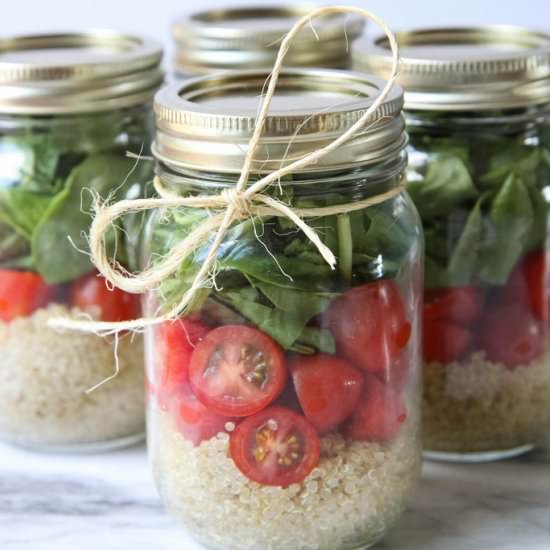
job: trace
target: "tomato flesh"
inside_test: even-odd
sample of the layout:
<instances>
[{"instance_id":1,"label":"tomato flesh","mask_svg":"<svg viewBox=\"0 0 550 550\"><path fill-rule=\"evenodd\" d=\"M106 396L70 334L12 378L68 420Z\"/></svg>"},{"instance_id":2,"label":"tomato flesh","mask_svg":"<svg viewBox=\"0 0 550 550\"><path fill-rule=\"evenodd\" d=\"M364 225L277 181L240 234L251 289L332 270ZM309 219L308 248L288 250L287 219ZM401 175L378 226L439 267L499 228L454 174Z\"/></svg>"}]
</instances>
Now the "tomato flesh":
<instances>
[{"instance_id":1,"label":"tomato flesh","mask_svg":"<svg viewBox=\"0 0 550 550\"><path fill-rule=\"evenodd\" d=\"M481 292L478 288L471 286L460 287L426 290L425 294L424 317L424 322L439 321L452 322L466 326L474 324L479 318L482 312L483 302L483 296Z\"/></svg>"},{"instance_id":2,"label":"tomato flesh","mask_svg":"<svg viewBox=\"0 0 550 550\"><path fill-rule=\"evenodd\" d=\"M190 359L195 348L211 329L199 319L186 318L163 323L158 329L157 339L159 352L158 357L159 361L157 383L158 388L157 392L160 406L163 407L166 398L176 387L188 381L188 374Z\"/></svg>"},{"instance_id":3,"label":"tomato flesh","mask_svg":"<svg viewBox=\"0 0 550 550\"><path fill-rule=\"evenodd\" d=\"M519 305L505 305L496 307L484 317L482 324L482 330L480 338L482 347L486 350L487 358L491 361L504 364L510 368L525 366L542 354L543 350L543 334L540 324L531 312Z\"/></svg>"},{"instance_id":4,"label":"tomato flesh","mask_svg":"<svg viewBox=\"0 0 550 550\"><path fill-rule=\"evenodd\" d=\"M508 284L508 292L512 293L514 290L519 301L523 300L530 307L532 312L540 319L544 321L550 321L550 269L546 268L546 258L545 253L541 251L537 251L527 255L523 261L512 275Z\"/></svg>"},{"instance_id":5,"label":"tomato flesh","mask_svg":"<svg viewBox=\"0 0 550 550\"><path fill-rule=\"evenodd\" d=\"M54 300L58 291L57 287L46 284L40 275L30 272L23 272L8 270L0 270L0 321L9 322L18 317L25 317Z\"/></svg>"},{"instance_id":6,"label":"tomato flesh","mask_svg":"<svg viewBox=\"0 0 550 550\"><path fill-rule=\"evenodd\" d=\"M190 441L197 447L201 442L215 437L218 433L226 431L226 426L228 422L234 422L234 419L219 415L211 411L207 408L197 399L188 383L183 383L172 391L169 407L174 416L177 427L184 437Z\"/></svg>"},{"instance_id":7,"label":"tomato flesh","mask_svg":"<svg viewBox=\"0 0 550 550\"><path fill-rule=\"evenodd\" d=\"M301 356L293 358L290 365L291 374L296 392L302 409L306 418L316 429L321 434L332 431L347 418L351 415L357 403L363 387L363 375L346 360L326 354L318 354L311 356Z\"/></svg>"},{"instance_id":8,"label":"tomato flesh","mask_svg":"<svg viewBox=\"0 0 550 550\"><path fill-rule=\"evenodd\" d=\"M211 330L196 347L191 356L189 378L194 392L203 404L218 414L239 417L252 415L265 408L280 395L286 385L287 371L283 350L273 339L257 329L239 325L228 325Z\"/></svg>"},{"instance_id":9,"label":"tomato flesh","mask_svg":"<svg viewBox=\"0 0 550 550\"><path fill-rule=\"evenodd\" d=\"M103 276L94 272L83 277L72 283L69 293L70 295L70 302L72 306L82 310L87 310L91 308L97 308L99 311L99 316L102 321L113 322L125 321L138 318L140 315L140 300L139 296L128 293L118 288L109 289Z\"/></svg>"},{"instance_id":10,"label":"tomato flesh","mask_svg":"<svg viewBox=\"0 0 550 550\"><path fill-rule=\"evenodd\" d=\"M398 392L390 386L385 384L375 377L366 374L364 388L354 413L344 428L344 432L347 438L354 440L365 441L388 442L396 435L407 417L405 406Z\"/></svg>"},{"instance_id":11,"label":"tomato flesh","mask_svg":"<svg viewBox=\"0 0 550 550\"><path fill-rule=\"evenodd\" d=\"M362 285L352 289L333 301L325 314L326 321L335 338L338 354L369 373L384 378L406 348L411 336L411 325L406 316L404 305L398 288L394 281L383 280Z\"/></svg>"},{"instance_id":12,"label":"tomato flesh","mask_svg":"<svg viewBox=\"0 0 550 550\"><path fill-rule=\"evenodd\" d=\"M316 431L302 415L284 407L272 406L242 421L231 435L230 442L230 453L238 469L251 480L264 485L287 487L292 484L302 482L317 465L320 457L320 442Z\"/></svg>"},{"instance_id":13,"label":"tomato flesh","mask_svg":"<svg viewBox=\"0 0 550 550\"><path fill-rule=\"evenodd\" d=\"M470 330L458 324L449 322L435 320L424 322L423 339L423 354L425 362L433 362L448 363L462 359L471 350L473 342L473 335Z\"/></svg>"}]
</instances>

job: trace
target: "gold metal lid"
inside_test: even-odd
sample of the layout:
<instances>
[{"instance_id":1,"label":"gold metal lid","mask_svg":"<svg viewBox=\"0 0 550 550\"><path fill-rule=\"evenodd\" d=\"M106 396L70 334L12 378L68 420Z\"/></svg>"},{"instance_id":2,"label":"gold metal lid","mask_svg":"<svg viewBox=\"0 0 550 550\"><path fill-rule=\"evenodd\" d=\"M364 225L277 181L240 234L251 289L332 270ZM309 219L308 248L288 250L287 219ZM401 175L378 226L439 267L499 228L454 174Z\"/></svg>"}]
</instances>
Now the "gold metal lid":
<instances>
[{"instance_id":1,"label":"gold metal lid","mask_svg":"<svg viewBox=\"0 0 550 550\"><path fill-rule=\"evenodd\" d=\"M399 81L405 90L405 108L424 110L452 110L456 111L505 109L525 107L550 102L550 33L516 26L484 26L480 27L419 29L396 33L400 48L401 60ZM356 44L353 50L353 67L358 70L363 70L386 77L391 71L391 54L386 37L379 36Z\"/></svg>"},{"instance_id":2,"label":"gold metal lid","mask_svg":"<svg viewBox=\"0 0 550 550\"><path fill-rule=\"evenodd\" d=\"M133 106L151 100L163 77L160 65L162 50L160 44L146 38L118 33L106 30L81 33L34 35L0 39L0 113L37 115L78 113L103 111Z\"/></svg>"},{"instance_id":3,"label":"gold metal lid","mask_svg":"<svg viewBox=\"0 0 550 550\"><path fill-rule=\"evenodd\" d=\"M175 65L178 70L186 74L198 75L221 70L236 69L269 69L275 60L281 40L299 18L311 12L314 5L300 4L295 6L255 6L203 11L179 19L172 25L172 33L176 43ZM362 33L365 23L363 17L346 14L334 14L313 20L313 29L306 27L298 35L285 60L285 65L300 67L322 67L345 68L350 64L350 44Z\"/></svg>"},{"instance_id":4,"label":"gold metal lid","mask_svg":"<svg viewBox=\"0 0 550 550\"><path fill-rule=\"evenodd\" d=\"M225 173L239 173L254 129L261 92L269 72L265 70L224 72L168 86L156 94L155 101L157 131L153 151L159 160L173 167ZM380 93L386 83L380 78L364 74L326 69L287 69L281 73L253 167L255 173L266 173L279 168L329 143L343 133L357 121ZM407 139L401 114L403 95L402 88L395 86L373 117L373 125L368 127L334 152L323 157L320 162L307 168L307 172L334 170L383 161L396 155L405 147Z\"/></svg>"}]
</instances>

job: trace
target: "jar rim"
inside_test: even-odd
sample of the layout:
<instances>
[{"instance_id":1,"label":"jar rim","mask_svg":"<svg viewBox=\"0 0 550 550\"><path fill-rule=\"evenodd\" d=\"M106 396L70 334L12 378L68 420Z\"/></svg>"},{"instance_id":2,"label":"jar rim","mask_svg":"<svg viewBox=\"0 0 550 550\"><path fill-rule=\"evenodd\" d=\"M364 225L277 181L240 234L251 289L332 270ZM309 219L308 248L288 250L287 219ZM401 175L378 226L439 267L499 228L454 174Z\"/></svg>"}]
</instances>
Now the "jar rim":
<instances>
[{"instance_id":1,"label":"jar rim","mask_svg":"<svg viewBox=\"0 0 550 550\"><path fill-rule=\"evenodd\" d=\"M155 109L157 129L153 151L158 160L197 169L206 168L221 172L240 172L248 145L254 131L260 94L270 71L264 70L249 70L219 73L174 84L161 90L155 97ZM252 172L263 173L275 170L329 143L350 128L365 112L380 94L386 82L378 77L355 72L312 68L306 69L286 69L281 73L273 103L266 121L252 169ZM404 121L402 116L403 92L399 86L394 86L385 100L372 116L372 123L337 150L304 171L323 171L376 162L398 153L406 144Z\"/></svg>"},{"instance_id":2,"label":"jar rim","mask_svg":"<svg viewBox=\"0 0 550 550\"><path fill-rule=\"evenodd\" d=\"M52 114L70 114L113 110L137 105L151 100L163 77L160 67L162 48L156 41L146 37L99 29L81 32L72 32L35 35L23 35L0 39L0 113L12 114L43 115Z\"/></svg>"},{"instance_id":3,"label":"jar rim","mask_svg":"<svg viewBox=\"0 0 550 550\"><path fill-rule=\"evenodd\" d=\"M485 26L422 28L401 31L396 33L401 52L400 77L399 82L405 89L405 109L444 111L473 111L516 108L550 102L550 33L520 26L506 25L489 25ZM385 36L375 36L354 45L352 54L354 67L387 77L391 68L391 54Z\"/></svg>"}]
</instances>

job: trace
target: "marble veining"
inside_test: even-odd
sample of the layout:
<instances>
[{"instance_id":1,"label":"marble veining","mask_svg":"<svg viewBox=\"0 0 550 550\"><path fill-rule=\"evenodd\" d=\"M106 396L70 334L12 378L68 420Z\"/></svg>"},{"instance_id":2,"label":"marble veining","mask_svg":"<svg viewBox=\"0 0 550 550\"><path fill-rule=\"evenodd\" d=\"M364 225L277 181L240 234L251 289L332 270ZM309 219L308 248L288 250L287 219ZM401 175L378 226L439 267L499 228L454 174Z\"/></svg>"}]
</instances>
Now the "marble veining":
<instances>
[{"instance_id":1,"label":"marble veining","mask_svg":"<svg viewBox=\"0 0 550 550\"><path fill-rule=\"evenodd\" d=\"M0 445L0 550L202 550L164 512L152 484L143 447L99 455L41 455ZM540 450L514 460L488 464L468 465L426 463L420 488L412 505L394 531L378 546L382 550L550 550L550 444Z\"/></svg>"}]
</instances>

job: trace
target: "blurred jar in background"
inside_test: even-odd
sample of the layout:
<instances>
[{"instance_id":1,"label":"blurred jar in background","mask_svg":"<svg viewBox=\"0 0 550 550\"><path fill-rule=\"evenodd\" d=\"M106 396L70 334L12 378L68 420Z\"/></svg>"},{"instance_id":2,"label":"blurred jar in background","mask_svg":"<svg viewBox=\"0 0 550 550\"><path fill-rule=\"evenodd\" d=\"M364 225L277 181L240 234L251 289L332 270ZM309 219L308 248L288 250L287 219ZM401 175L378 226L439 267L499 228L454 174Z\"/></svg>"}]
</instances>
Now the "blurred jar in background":
<instances>
[{"instance_id":1,"label":"blurred jar in background","mask_svg":"<svg viewBox=\"0 0 550 550\"><path fill-rule=\"evenodd\" d=\"M405 89L405 110L410 137L408 189L421 215L426 238L424 329L424 402L423 413L425 449L429 457L474 461L509 457L531 449L550 427L550 243L548 239L550 202L550 142L548 124L550 101L550 35L518 27L495 26L454 29L427 29L398 33L402 58L400 82ZM356 67L387 76L392 65L386 39L377 38L357 46L353 54Z\"/></svg>"},{"instance_id":2,"label":"blurred jar in background","mask_svg":"<svg viewBox=\"0 0 550 550\"><path fill-rule=\"evenodd\" d=\"M152 176L152 163L128 158L126 152L147 152L153 129L152 96L163 79L159 67L162 51L157 42L109 31L14 37L0 40L0 439L26 446L46 450L88 450L125 445L144 437L143 352L140 337L123 336L118 343L116 365L113 339L82 333L56 331L47 325L52 317L89 317L110 322L139 316L139 298L119 290L109 290L104 280L97 275L86 252L88 231L95 197L118 199L139 196ZM109 235L109 243L122 265L130 268L135 265L128 242L137 231L129 225ZM118 366L118 376L92 393L86 391L112 375Z\"/></svg>"},{"instance_id":3,"label":"blurred jar in background","mask_svg":"<svg viewBox=\"0 0 550 550\"><path fill-rule=\"evenodd\" d=\"M311 6L256 6L252 5L198 12L176 20L172 27L172 35L175 41L174 69L177 77L191 76L232 69L270 69L274 64L282 38L299 18L311 12ZM365 23L363 17L346 14L335 14L316 19L312 24L313 29L307 26L300 31L285 59L285 67L313 67L346 69L350 64L350 44L362 33Z\"/></svg>"}]
</instances>

